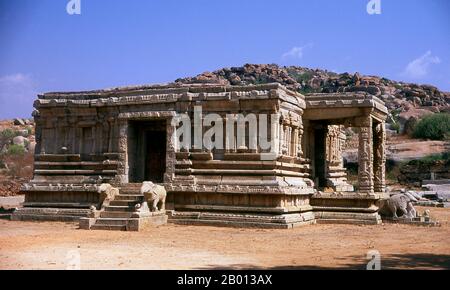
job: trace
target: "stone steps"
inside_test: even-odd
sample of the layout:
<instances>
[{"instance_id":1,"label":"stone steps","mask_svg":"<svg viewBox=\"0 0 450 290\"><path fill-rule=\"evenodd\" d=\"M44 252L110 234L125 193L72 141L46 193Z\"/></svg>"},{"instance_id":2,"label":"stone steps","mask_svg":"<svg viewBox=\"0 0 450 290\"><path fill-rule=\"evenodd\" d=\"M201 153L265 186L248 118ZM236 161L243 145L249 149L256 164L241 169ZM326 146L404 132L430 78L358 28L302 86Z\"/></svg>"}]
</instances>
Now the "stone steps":
<instances>
[{"instance_id":1,"label":"stone steps","mask_svg":"<svg viewBox=\"0 0 450 290\"><path fill-rule=\"evenodd\" d=\"M167 214L149 214L149 216L139 217L132 217L136 210L135 206L144 201L144 195L140 194L141 184L130 184L118 189L120 193L115 195L113 200L110 201L108 206L105 207L104 211L101 211L99 217L95 218L87 218L82 222L82 227L93 230L125 231L136 231L145 226L150 225L161 225L167 223Z\"/></svg>"},{"instance_id":2,"label":"stone steps","mask_svg":"<svg viewBox=\"0 0 450 290\"><path fill-rule=\"evenodd\" d=\"M109 206L105 208L106 213L107 212L134 212L134 207L126 206Z\"/></svg>"},{"instance_id":3,"label":"stone steps","mask_svg":"<svg viewBox=\"0 0 450 290\"><path fill-rule=\"evenodd\" d=\"M140 194L140 184L132 184L119 189L119 192L105 209L105 211L101 212L99 218L95 220L95 224L90 228L96 230L105 230L126 231L128 223L134 213L136 204L143 202L144 196Z\"/></svg>"},{"instance_id":4,"label":"stone steps","mask_svg":"<svg viewBox=\"0 0 450 290\"><path fill-rule=\"evenodd\" d=\"M91 227L91 230L100 230L117 231L126 231L127 229L126 225L104 225L106 224L100 225L96 224Z\"/></svg>"},{"instance_id":5,"label":"stone steps","mask_svg":"<svg viewBox=\"0 0 450 290\"><path fill-rule=\"evenodd\" d=\"M134 212L128 211L130 212L120 211L105 211L100 214L100 218L131 218L133 213Z\"/></svg>"},{"instance_id":6,"label":"stone steps","mask_svg":"<svg viewBox=\"0 0 450 290\"><path fill-rule=\"evenodd\" d=\"M120 194L123 195L140 195L140 189L142 185L143 184L128 184L120 188Z\"/></svg>"},{"instance_id":7,"label":"stone steps","mask_svg":"<svg viewBox=\"0 0 450 290\"><path fill-rule=\"evenodd\" d=\"M135 205L139 203L139 201L135 200L114 200L110 202L110 206L124 206L133 207L133 209Z\"/></svg>"},{"instance_id":8,"label":"stone steps","mask_svg":"<svg viewBox=\"0 0 450 290\"><path fill-rule=\"evenodd\" d=\"M116 201L126 201L124 200L131 201L142 201L144 197L143 195L137 194L118 194L120 195L116 195L114 199Z\"/></svg>"},{"instance_id":9,"label":"stone steps","mask_svg":"<svg viewBox=\"0 0 450 290\"><path fill-rule=\"evenodd\" d=\"M95 225L115 225L126 226L128 218L98 218L96 221Z\"/></svg>"}]
</instances>

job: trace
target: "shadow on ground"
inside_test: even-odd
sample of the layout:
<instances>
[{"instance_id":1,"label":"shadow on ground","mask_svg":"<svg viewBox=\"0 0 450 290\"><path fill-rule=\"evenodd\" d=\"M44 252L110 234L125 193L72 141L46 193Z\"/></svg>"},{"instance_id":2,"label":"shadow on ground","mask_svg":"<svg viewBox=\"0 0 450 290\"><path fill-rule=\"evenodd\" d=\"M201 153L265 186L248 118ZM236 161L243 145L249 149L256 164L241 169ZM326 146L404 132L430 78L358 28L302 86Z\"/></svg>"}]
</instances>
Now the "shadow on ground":
<instances>
[{"instance_id":1,"label":"shadow on ground","mask_svg":"<svg viewBox=\"0 0 450 290\"><path fill-rule=\"evenodd\" d=\"M11 215L14 211L16 209L6 209L2 207L0 207L0 219L9 220L10 220Z\"/></svg>"},{"instance_id":2,"label":"shadow on ground","mask_svg":"<svg viewBox=\"0 0 450 290\"><path fill-rule=\"evenodd\" d=\"M423 253L421 254L402 254L385 256L381 255L381 270L410 270L429 269L450 270L450 255L440 255ZM311 265L290 265L271 267L263 267L247 264L238 264L225 267L222 266L212 265L205 267L199 269L204 270L283 270L366 270L366 267L368 260L363 259L359 256L354 256L344 260L353 260L355 263L345 264L337 263L337 267L326 267Z\"/></svg>"}]
</instances>

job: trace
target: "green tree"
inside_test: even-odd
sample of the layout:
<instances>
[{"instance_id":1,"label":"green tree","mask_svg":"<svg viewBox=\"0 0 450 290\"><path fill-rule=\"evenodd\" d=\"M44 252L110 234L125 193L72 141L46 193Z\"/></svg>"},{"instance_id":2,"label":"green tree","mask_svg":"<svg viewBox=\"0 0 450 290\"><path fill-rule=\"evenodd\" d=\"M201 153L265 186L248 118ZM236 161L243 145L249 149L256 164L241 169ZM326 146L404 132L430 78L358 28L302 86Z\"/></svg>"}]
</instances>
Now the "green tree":
<instances>
[{"instance_id":1,"label":"green tree","mask_svg":"<svg viewBox=\"0 0 450 290\"><path fill-rule=\"evenodd\" d=\"M446 113L439 113L427 116L418 122L414 129L413 134L413 138L419 138L435 140L444 140L450 138L450 114Z\"/></svg>"}]
</instances>

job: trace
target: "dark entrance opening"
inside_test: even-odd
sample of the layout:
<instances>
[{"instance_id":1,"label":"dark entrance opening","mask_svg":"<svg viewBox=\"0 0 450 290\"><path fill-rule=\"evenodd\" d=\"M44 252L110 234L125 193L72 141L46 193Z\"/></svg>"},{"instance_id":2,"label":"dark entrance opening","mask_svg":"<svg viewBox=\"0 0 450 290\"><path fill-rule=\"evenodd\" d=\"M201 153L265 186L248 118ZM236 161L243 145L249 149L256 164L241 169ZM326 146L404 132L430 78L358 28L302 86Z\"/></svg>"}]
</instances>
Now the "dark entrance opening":
<instances>
[{"instance_id":1,"label":"dark entrance opening","mask_svg":"<svg viewBox=\"0 0 450 290\"><path fill-rule=\"evenodd\" d=\"M144 173L146 181L151 181L159 183L163 182L164 174L166 170L166 131L155 131L149 130L145 132L145 141L146 145L145 158L145 168Z\"/></svg>"},{"instance_id":2,"label":"dark entrance opening","mask_svg":"<svg viewBox=\"0 0 450 290\"><path fill-rule=\"evenodd\" d=\"M314 174L316 186L319 188L323 188L326 187L326 178L325 174L326 168L326 149L325 151L326 144L325 139L326 141L326 129L322 126L317 126L314 131Z\"/></svg>"},{"instance_id":3,"label":"dark entrance opening","mask_svg":"<svg viewBox=\"0 0 450 290\"><path fill-rule=\"evenodd\" d=\"M130 121L129 132L128 160L129 166L129 182L138 183L145 181L151 181L156 183L160 183L164 182L164 175L166 171L166 145L167 141L166 132L166 120L156 120L152 121Z\"/></svg>"}]
</instances>

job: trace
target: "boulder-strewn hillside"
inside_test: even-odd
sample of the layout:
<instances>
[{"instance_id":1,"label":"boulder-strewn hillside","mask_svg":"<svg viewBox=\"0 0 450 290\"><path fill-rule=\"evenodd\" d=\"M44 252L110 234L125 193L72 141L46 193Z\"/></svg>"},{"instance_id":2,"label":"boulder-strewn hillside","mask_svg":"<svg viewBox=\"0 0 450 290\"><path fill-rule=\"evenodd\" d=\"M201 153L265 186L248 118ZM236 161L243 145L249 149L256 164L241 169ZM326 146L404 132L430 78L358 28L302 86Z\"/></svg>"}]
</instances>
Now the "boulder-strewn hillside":
<instances>
[{"instance_id":1,"label":"boulder-strewn hillside","mask_svg":"<svg viewBox=\"0 0 450 290\"><path fill-rule=\"evenodd\" d=\"M21 183L27 181L32 177L33 165L33 158L35 143L34 128L34 124L33 120L23 119L16 118L18 119L10 120L0 121L0 197L3 196L15 195L19 192Z\"/></svg>"},{"instance_id":2,"label":"boulder-strewn hillside","mask_svg":"<svg viewBox=\"0 0 450 290\"><path fill-rule=\"evenodd\" d=\"M274 82L278 82L293 90L299 91L304 94L311 93L321 93L364 91L377 96L386 102L387 107L392 111L394 110L398 113L410 111L410 115L419 115L419 117L429 112L450 111L450 93L441 91L435 87L428 85L420 85L393 81L385 78L374 76L363 76L358 73L352 74L346 73L338 74L324 70L299 67L294 66L284 67L273 64L264 65L247 64L242 67L225 68L212 72L206 72L197 76L179 79L174 82L179 83L213 83L237 85L256 84ZM425 110L415 112L417 110Z\"/></svg>"}]
</instances>

